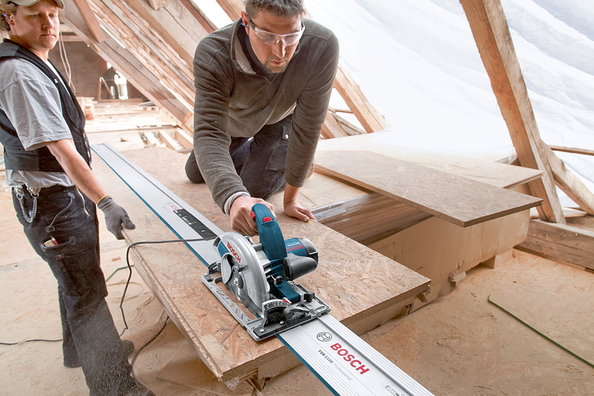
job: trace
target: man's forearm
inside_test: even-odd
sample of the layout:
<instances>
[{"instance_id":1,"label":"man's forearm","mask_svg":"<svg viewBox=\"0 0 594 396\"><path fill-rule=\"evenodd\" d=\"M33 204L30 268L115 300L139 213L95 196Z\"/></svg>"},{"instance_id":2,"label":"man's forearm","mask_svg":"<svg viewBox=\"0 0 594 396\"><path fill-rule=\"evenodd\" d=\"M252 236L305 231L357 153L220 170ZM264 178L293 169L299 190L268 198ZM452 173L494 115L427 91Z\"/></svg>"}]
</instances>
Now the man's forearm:
<instances>
[{"instance_id":1,"label":"man's forearm","mask_svg":"<svg viewBox=\"0 0 594 396\"><path fill-rule=\"evenodd\" d=\"M67 139L53 142L46 142L47 147L61 165L65 172L80 190L91 200L96 203L107 194L95 177L92 171L84 160L77 151L72 140Z\"/></svg>"},{"instance_id":2,"label":"man's forearm","mask_svg":"<svg viewBox=\"0 0 594 396\"><path fill-rule=\"evenodd\" d=\"M295 187L287 183L286 184L283 199L283 204L286 205L291 202L293 202L297 200L297 196L300 189L299 187Z\"/></svg>"}]
</instances>

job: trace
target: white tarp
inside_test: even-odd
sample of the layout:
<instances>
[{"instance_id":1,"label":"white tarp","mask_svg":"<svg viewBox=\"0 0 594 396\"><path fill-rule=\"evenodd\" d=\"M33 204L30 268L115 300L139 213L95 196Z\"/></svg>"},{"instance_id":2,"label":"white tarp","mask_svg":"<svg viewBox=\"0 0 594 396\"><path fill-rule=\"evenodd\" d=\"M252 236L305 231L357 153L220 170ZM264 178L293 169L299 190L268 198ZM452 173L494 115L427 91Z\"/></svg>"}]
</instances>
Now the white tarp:
<instances>
[{"instance_id":1,"label":"white tarp","mask_svg":"<svg viewBox=\"0 0 594 396\"><path fill-rule=\"evenodd\" d=\"M402 146L458 155L497 159L513 154L513 146L493 93L463 9L457 0L304 0L311 17L333 30L341 42L341 59L368 99L391 125L391 129L402 135ZM594 2L590 0L502 0L503 5L542 138L547 144L594 149ZM556 153L594 192L594 157L574 154ZM564 195L560 194L563 205L574 206Z\"/></svg>"},{"instance_id":2,"label":"white tarp","mask_svg":"<svg viewBox=\"0 0 594 396\"><path fill-rule=\"evenodd\" d=\"M464 11L458 0L305 0L306 7L312 18L333 30L340 41L342 61L369 100L391 125L390 129L401 135L401 146L449 154L495 160L514 155L513 145L491 88L489 79L481 60ZM504 9L542 138L548 144L594 150L594 0L501 0ZM594 192L594 157L556 152L590 190ZM230 21L219 8L215 10L204 9L219 27ZM194 0L203 9L217 4L214 0ZM559 193L563 205L575 206L564 194Z\"/></svg>"}]
</instances>

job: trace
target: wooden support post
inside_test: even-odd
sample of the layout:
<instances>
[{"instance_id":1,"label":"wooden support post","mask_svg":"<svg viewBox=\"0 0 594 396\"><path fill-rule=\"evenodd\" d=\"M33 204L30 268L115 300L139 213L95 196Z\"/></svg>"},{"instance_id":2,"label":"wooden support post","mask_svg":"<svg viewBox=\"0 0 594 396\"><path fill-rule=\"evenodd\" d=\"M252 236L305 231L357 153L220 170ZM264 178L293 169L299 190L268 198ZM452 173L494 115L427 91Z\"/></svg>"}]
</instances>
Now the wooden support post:
<instances>
[{"instance_id":1,"label":"wooden support post","mask_svg":"<svg viewBox=\"0 0 594 396\"><path fill-rule=\"evenodd\" d=\"M345 132L337 121L333 113L328 110L326 117L326 119L322 127L321 135L326 139L349 136L346 132Z\"/></svg>"},{"instance_id":2,"label":"wooden support post","mask_svg":"<svg viewBox=\"0 0 594 396\"><path fill-rule=\"evenodd\" d=\"M488 74L501 111L507 125L521 165L525 167L542 170L543 178L529 183L531 194L544 200L539 212L540 218L553 222L565 224L565 220L556 191L552 172L545 146L541 139L520 67L500 0L461 0L480 54Z\"/></svg>"},{"instance_id":3,"label":"wooden support post","mask_svg":"<svg viewBox=\"0 0 594 396\"><path fill-rule=\"evenodd\" d=\"M581 148L565 147L553 145L549 145L550 148L554 151L566 152L569 153L587 155L594 156L594 150L587 149Z\"/></svg>"},{"instance_id":4,"label":"wooden support post","mask_svg":"<svg viewBox=\"0 0 594 396\"><path fill-rule=\"evenodd\" d=\"M334 86L341 95L349 107L353 112L367 133L379 131L386 128L388 124L366 98L356 83L345 68L339 64L335 81Z\"/></svg>"},{"instance_id":5,"label":"wooden support post","mask_svg":"<svg viewBox=\"0 0 594 396\"><path fill-rule=\"evenodd\" d=\"M550 148L546 147L547 153L554 177L556 185L570 197L582 210L591 215L594 215L594 194L570 171L566 168L564 164L553 152Z\"/></svg>"},{"instance_id":6,"label":"wooden support post","mask_svg":"<svg viewBox=\"0 0 594 396\"><path fill-rule=\"evenodd\" d=\"M90 7L89 3L85 0L73 0L76 6L96 41L100 43L104 41L106 37L105 34L100 26L98 21Z\"/></svg>"}]
</instances>

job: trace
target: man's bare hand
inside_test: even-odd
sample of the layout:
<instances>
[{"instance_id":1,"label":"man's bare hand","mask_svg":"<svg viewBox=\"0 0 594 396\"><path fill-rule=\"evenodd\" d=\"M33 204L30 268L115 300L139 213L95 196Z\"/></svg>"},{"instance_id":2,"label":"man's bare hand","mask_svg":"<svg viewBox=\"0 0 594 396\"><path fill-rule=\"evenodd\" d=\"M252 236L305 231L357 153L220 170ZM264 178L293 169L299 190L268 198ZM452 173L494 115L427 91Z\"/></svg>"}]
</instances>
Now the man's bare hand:
<instances>
[{"instance_id":1,"label":"man's bare hand","mask_svg":"<svg viewBox=\"0 0 594 396\"><path fill-rule=\"evenodd\" d=\"M310 210L302 206L295 200L293 200L284 204L284 210L287 215L305 222L312 220L316 220L314 216Z\"/></svg>"},{"instance_id":2,"label":"man's bare hand","mask_svg":"<svg viewBox=\"0 0 594 396\"><path fill-rule=\"evenodd\" d=\"M233 230L248 236L255 236L258 232L256 223L252 216L252 206L258 203L261 203L267 206L274 215L274 206L260 198L244 197L240 197L235 199L230 209L230 225Z\"/></svg>"}]
</instances>

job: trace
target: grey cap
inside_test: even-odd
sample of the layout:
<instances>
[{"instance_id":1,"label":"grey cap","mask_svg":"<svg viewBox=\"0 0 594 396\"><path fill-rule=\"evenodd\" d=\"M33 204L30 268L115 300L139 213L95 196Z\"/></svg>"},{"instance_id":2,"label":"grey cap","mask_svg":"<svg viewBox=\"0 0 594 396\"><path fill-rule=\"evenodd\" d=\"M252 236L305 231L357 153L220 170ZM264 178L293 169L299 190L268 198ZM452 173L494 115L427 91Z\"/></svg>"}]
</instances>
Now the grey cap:
<instances>
[{"instance_id":1,"label":"grey cap","mask_svg":"<svg viewBox=\"0 0 594 396\"><path fill-rule=\"evenodd\" d=\"M13 3L20 6L27 7L31 6L39 2L41 0L1 0L1 4ZM64 6L63 0L54 0L57 6L63 10Z\"/></svg>"}]
</instances>

